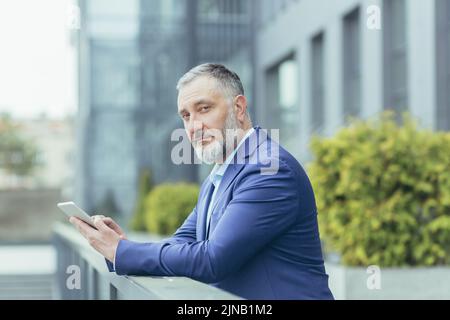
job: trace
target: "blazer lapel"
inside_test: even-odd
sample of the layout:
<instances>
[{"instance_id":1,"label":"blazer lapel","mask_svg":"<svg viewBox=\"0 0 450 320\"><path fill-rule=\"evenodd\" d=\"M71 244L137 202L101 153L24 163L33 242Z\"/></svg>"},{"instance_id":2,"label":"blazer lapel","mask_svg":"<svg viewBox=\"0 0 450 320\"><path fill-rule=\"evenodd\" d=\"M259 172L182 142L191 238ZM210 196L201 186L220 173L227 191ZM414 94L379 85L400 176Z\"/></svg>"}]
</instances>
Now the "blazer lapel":
<instances>
[{"instance_id":1,"label":"blazer lapel","mask_svg":"<svg viewBox=\"0 0 450 320\"><path fill-rule=\"evenodd\" d=\"M203 194L204 194L200 200L200 201L197 213L198 214L197 225L197 236L198 240L204 240L205 238L206 223L207 213L212 193L213 184L212 183L208 181L208 183Z\"/></svg>"},{"instance_id":2,"label":"blazer lapel","mask_svg":"<svg viewBox=\"0 0 450 320\"><path fill-rule=\"evenodd\" d=\"M238 174L241 172L245 165L245 160L256 151L260 144L267 140L267 133L259 127L255 127L255 131L249 137L241 146L234 157L233 161L228 166L225 172L216 194L212 209L211 216L211 225L215 214L215 209L219 201L223 196L226 192L228 188ZM208 234L206 234L207 239L215 227L215 223L208 228Z\"/></svg>"}]
</instances>

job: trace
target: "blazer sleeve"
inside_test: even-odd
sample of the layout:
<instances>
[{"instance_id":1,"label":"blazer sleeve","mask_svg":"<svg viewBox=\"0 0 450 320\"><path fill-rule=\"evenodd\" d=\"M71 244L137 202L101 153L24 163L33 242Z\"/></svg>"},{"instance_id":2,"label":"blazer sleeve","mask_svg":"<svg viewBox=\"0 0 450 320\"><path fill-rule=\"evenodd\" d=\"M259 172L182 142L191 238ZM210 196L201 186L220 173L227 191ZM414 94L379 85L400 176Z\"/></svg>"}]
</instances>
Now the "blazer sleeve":
<instances>
[{"instance_id":1,"label":"blazer sleeve","mask_svg":"<svg viewBox=\"0 0 450 320\"><path fill-rule=\"evenodd\" d=\"M236 183L233 192L233 198L228 204L214 231L208 240L179 243L162 242L158 243L140 243L124 240L120 241L116 254L116 274L124 275L185 276L200 281L210 283L218 282L237 270L257 253L290 227L297 220L299 211L298 182L295 175L286 164L280 161L279 171L273 175L261 175L259 166L253 165L246 167L245 171ZM181 230L182 239L190 234Z\"/></svg>"},{"instance_id":2,"label":"blazer sleeve","mask_svg":"<svg viewBox=\"0 0 450 320\"><path fill-rule=\"evenodd\" d=\"M158 242L171 244L182 243L187 243L192 242L196 240L196 229L197 215L197 211L196 206L189 215L184 222L171 237L161 240ZM115 263L110 262L109 260L105 259L107 267L110 272L115 272ZM117 256L117 251L116 254Z\"/></svg>"},{"instance_id":3,"label":"blazer sleeve","mask_svg":"<svg viewBox=\"0 0 450 320\"><path fill-rule=\"evenodd\" d=\"M175 244L176 243L188 243L196 241L196 233L197 215L197 211L196 206L189 215L184 222L176 231L171 237L164 239L158 242Z\"/></svg>"}]
</instances>

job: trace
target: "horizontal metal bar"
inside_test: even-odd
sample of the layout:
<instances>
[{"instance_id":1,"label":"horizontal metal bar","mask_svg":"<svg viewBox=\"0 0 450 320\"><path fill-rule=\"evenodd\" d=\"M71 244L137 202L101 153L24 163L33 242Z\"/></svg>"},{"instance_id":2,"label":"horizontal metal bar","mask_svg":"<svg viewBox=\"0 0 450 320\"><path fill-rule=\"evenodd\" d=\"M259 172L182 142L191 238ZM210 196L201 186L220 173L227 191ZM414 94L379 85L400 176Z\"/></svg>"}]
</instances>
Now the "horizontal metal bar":
<instances>
[{"instance_id":1,"label":"horizontal metal bar","mask_svg":"<svg viewBox=\"0 0 450 320\"><path fill-rule=\"evenodd\" d=\"M70 296L70 298L80 299L99 295L111 299L168 299L179 300L202 299L233 300L241 298L212 286L191 279L186 277L149 277L119 276L108 271L104 258L90 246L87 242L72 226L61 223L54 224L54 241L58 256L58 281L62 282L66 277L66 269L68 265L78 263L80 268L87 274L93 270L98 274L95 278L89 277L89 281L98 281L98 283L90 284L81 290L87 290L80 292L69 292L62 293L63 297ZM59 290L65 290L65 283L58 283ZM95 290L95 293L86 291L88 290ZM153 238L156 240L160 238Z\"/></svg>"}]
</instances>

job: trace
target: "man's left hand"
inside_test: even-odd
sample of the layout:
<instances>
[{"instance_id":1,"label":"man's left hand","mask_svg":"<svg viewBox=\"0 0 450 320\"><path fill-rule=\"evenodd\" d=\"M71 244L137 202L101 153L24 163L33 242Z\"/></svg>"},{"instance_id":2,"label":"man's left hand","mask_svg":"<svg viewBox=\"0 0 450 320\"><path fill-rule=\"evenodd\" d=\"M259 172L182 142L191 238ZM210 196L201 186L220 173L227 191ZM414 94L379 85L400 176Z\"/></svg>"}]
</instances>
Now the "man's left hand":
<instances>
[{"instance_id":1,"label":"man's left hand","mask_svg":"<svg viewBox=\"0 0 450 320\"><path fill-rule=\"evenodd\" d=\"M82 220L72 216L69 220L88 241L91 246L95 249L107 259L112 262L114 262L115 253L120 240L123 239L115 231L106 225L102 218L94 219L94 224L97 230L93 228L83 221Z\"/></svg>"}]
</instances>

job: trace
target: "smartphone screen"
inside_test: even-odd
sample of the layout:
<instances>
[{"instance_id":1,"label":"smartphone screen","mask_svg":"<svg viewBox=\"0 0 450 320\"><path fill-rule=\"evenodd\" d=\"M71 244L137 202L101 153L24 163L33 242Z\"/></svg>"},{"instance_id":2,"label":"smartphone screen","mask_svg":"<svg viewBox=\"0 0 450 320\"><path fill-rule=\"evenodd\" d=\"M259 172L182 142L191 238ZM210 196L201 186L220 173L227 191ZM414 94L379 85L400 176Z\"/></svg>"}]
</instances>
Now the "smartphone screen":
<instances>
[{"instance_id":1,"label":"smartphone screen","mask_svg":"<svg viewBox=\"0 0 450 320\"><path fill-rule=\"evenodd\" d=\"M80 219L88 224L94 228L95 228L95 226L91 218L85 211L80 208L73 202L65 202L61 203L58 203L57 206L69 217L74 216Z\"/></svg>"}]
</instances>

